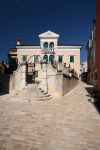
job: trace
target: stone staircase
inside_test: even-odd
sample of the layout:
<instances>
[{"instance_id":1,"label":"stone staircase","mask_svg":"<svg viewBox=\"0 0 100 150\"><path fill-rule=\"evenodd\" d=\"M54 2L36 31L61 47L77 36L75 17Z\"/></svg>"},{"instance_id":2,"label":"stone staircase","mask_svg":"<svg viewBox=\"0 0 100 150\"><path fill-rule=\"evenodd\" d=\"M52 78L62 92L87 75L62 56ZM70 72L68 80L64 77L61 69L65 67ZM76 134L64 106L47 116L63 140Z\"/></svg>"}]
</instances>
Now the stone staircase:
<instances>
[{"instance_id":1,"label":"stone staircase","mask_svg":"<svg viewBox=\"0 0 100 150\"><path fill-rule=\"evenodd\" d=\"M41 101L44 100L48 100L52 99L52 96L40 88L39 89L39 85L37 84L28 84L27 86L22 89L24 90L17 90L17 91L12 94L14 95L11 95L11 99L12 98L15 100L28 100L29 102L34 100L38 100L36 101L41 100Z\"/></svg>"}]
</instances>

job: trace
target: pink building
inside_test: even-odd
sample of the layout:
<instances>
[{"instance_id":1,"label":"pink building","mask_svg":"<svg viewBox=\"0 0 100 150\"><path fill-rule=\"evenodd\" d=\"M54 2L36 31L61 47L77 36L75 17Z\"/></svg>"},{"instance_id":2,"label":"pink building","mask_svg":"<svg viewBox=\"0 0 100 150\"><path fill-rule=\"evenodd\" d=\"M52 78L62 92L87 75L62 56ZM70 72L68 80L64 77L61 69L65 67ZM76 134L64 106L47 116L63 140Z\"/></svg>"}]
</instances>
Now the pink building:
<instances>
[{"instance_id":1,"label":"pink building","mask_svg":"<svg viewBox=\"0 0 100 150\"><path fill-rule=\"evenodd\" d=\"M17 59L18 63L19 64L27 61L29 65L30 64L35 64L35 70L37 70L38 76L39 79L41 75L41 72L39 71L41 68L41 62L46 61L47 63L51 63L55 68L57 65L58 69L58 70L62 70L64 65L65 66L68 67L70 63L71 68L73 68L77 73L79 78L80 70L80 50L82 46L83 45L78 44L78 45L58 45L59 35L53 32L49 31L46 32L39 35L40 43L38 46L30 45L23 45L20 40L17 40L16 46L14 48L10 49L9 55L12 57Z\"/></svg>"}]
</instances>

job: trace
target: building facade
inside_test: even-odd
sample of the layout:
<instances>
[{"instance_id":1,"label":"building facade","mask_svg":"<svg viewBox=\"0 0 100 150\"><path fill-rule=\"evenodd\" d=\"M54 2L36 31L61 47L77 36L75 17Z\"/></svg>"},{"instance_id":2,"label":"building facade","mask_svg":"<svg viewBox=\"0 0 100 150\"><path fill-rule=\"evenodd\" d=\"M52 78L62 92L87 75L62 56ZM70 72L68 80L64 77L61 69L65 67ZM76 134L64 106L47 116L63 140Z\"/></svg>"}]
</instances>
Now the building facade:
<instances>
[{"instance_id":1,"label":"building facade","mask_svg":"<svg viewBox=\"0 0 100 150\"><path fill-rule=\"evenodd\" d=\"M85 60L81 65L81 75L80 76L82 81L87 82L87 60Z\"/></svg>"},{"instance_id":2,"label":"building facade","mask_svg":"<svg viewBox=\"0 0 100 150\"><path fill-rule=\"evenodd\" d=\"M18 63L19 64L26 62L29 64L30 64L30 69L28 69L28 72L30 72L32 71L30 70L35 69L36 72L37 70L37 76L40 81L41 78L41 72L42 66L40 65L44 62L49 63L51 63L54 68L58 68L57 69L62 71L64 66L65 67L69 66L74 69L77 73L79 77L80 71L80 50L82 46L83 45L59 45L58 43L59 39L59 35L51 31L48 31L46 32L39 35L40 43L41 44L37 46L31 45L23 45L20 40L19 41L18 39L15 47L10 49L9 54L9 56L15 59ZM36 64L32 66L34 67L33 68L31 66L31 64Z\"/></svg>"},{"instance_id":3,"label":"building facade","mask_svg":"<svg viewBox=\"0 0 100 150\"><path fill-rule=\"evenodd\" d=\"M97 83L97 87L99 98L100 100L100 1L98 0L96 2L96 57L97 71L98 69L97 73L98 79Z\"/></svg>"},{"instance_id":4,"label":"building facade","mask_svg":"<svg viewBox=\"0 0 100 150\"><path fill-rule=\"evenodd\" d=\"M88 56L88 60L87 58L88 64L88 82L93 85L96 86L97 82L97 73L96 58L96 25L95 27L96 23L95 25L95 19L93 22L93 26L90 37L88 41L87 45L86 49L87 47Z\"/></svg>"},{"instance_id":5,"label":"building facade","mask_svg":"<svg viewBox=\"0 0 100 150\"><path fill-rule=\"evenodd\" d=\"M3 61L0 61L0 87L2 83L2 80L4 73L5 70L4 69Z\"/></svg>"}]
</instances>

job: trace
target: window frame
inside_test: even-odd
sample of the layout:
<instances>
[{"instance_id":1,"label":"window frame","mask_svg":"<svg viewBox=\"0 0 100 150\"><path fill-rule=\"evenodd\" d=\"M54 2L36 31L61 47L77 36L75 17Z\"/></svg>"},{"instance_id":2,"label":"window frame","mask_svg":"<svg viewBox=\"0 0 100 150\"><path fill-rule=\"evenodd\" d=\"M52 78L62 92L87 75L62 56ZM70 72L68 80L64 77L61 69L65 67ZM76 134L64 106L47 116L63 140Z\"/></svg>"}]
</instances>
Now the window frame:
<instances>
[{"instance_id":1,"label":"window frame","mask_svg":"<svg viewBox=\"0 0 100 150\"><path fill-rule=\"evenodd\" d=\"M22 62L26 62L27 60L27 55L22 55ZM24 59L24 57L25 57L25 58Z\"/></svg>"},{"instance_id":2,"label":"window frame","mask_svg":"<svg viewBox=\"0 0 100 150\"><path fill-rule=\"evenodd\" d=\"M39 61L39 55L34 55L34 63L38 63ZM36 57L38 58L35 58Z\"/></svg>"},{"instance_id":3,"label":"window frame","mask_svg":"<svg viewBox=\"0 0 100 150\"><path fill-rule=\"evenodd\" d=\"M62 63L63 61L63 55L59 55L58 58L58 63ZM59 61L60 59L61 56L61 61Z\"/></svg>"},{"instance_id":4,"label":"window frame","mask_svg":"<svg viewBox=\"0 0 100 150\"><path fill-rule=\"evenodd\" d=\"M75 61L75 55L70 55L70 63L74 63Z\"/></svg>"}]
</instances>

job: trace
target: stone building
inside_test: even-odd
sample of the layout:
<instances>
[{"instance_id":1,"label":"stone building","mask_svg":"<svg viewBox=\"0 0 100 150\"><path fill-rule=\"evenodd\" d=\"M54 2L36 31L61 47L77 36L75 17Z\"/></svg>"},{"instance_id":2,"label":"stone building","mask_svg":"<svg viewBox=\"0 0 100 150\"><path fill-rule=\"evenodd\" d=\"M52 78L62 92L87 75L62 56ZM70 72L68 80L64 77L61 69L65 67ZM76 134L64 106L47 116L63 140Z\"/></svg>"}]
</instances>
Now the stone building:
<instances>
[{"instance_id":1,"label":"stone building","mask_svg":"<svg viewBox=\"0 0 100 150\"><path fill-rule=\"evenodd\" d=\"M81 65L81 75L80 76L82 81L87 82L87 60L85 60Z\"/></svg>"},{"instance_id":2,"label":"stone building","mask_svg":"<svg viewBox=\"0 0 100 150\"><path fill-rule=\"evenodd\" d=\"M58 44L59 40L59 35L51 31L48 31L39 35L40 43L38 46L32 45L26 45L22 44L20 38L18 41L17 39L16 45L15 47L10 49L9 54L10 57L15 58L17 63L19 64L27 62L28 67L27 72L31 75L34 69L35 71L35 75L37 79L37 80L41 81L42 67L43 62L49 63L54 67L52 68L59 70L57 71L62 71L63 69L63 67L68 67L70 64L70 67L74 69L77 73L79 78L80 70L80 50L82 46L83 45L78 44L74 45L60 45Z\"/></svg>"},{"instance_id":3,"label":"stone building","mask_svg":"<svg viewBox=\"0 0 100 150\"><path fill-rule=\"evenodd\" d=\"M97 0L96 3L96 57L97 71L98 69L97 74L98 78L97 83L97 87L99 98L100 100L100 4L99 0Z\"/></svg>"},{"instance_id":4,"label":"stone building","mask_svg":"<svg viewBox=\"0 0 100 150\"><path fill-rule=\"evenodd\" d=\"M3 76L4 74L4 70L5 72L4 68L3 61L0 61L0 85L1 85Z\"/></svg>"},{"instance_id":5,"label":"stone building","mask_svg":"<svg viewBox=\"0 0 100 150\"><path fill-rule=\"evenodd\" d=\"M93 22L93 26L90 37L87 43L87 47L85 48L87 48L88 56L88 61L87 59L88 63L88 82L93 85L96 86L97 80L97 74L96 59L96 25L95 27L96 23L95 25L95 19Z\"/></svg>"}]
</instances>

